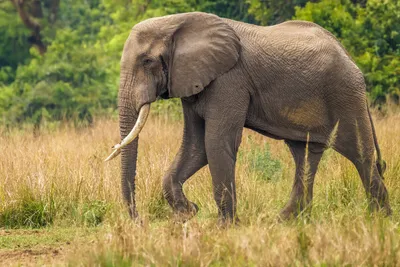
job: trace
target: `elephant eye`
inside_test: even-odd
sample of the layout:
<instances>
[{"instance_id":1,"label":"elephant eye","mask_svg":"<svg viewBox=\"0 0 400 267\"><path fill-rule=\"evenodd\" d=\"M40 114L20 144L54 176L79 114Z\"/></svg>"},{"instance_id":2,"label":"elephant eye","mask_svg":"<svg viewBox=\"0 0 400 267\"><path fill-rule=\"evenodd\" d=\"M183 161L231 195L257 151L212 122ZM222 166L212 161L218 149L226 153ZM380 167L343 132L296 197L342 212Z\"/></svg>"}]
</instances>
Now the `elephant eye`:
<instances>
[{"instance_id":1,"label":"elephant eye","mask_svg":"<svg viewBox=\"0 0 400 267\"><path fill-rule=\"evenodd\" d=\"M153 60L149 58L147 58L143 60L143 64L146 66L147 66L153 62Z\"/></svg>"}]
</instances>

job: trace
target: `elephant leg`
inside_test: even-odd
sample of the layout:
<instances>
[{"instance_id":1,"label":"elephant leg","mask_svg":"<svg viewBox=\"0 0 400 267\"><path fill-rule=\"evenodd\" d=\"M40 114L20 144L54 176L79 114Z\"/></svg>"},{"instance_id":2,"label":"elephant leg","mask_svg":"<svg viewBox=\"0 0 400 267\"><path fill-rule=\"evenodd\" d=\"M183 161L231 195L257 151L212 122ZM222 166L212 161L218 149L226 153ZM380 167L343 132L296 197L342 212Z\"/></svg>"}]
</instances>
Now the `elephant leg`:
<instances>
[{"instance_id":1,"label":"elephant leg","mask_svg":"<svg viewBox=\"0 0 400 267\"><path fill-rule=\"evenodd\" d=\"M237 151L240 144L242 132L242 128L233 130L230 134L223 135L217 131L206 131L206 149L207 157L212 178L214 199L215 199L218 209L219 219L223 222L231 222L237 219L236 216L236 197L235 174L235 167Z\"/></svg>"},{"instance_id":2,"label":"elephant leg","mask_svg":"<svg viewBox=\"0 0 400 267\"><path fill-rule=\"evenodd\" d=\"M392 212L389 202L388 192L378 171L374 155L375 149L370 122L366 120L365 122L360 120L356 123L348 124L342 123L341 128L340 128L334 145L334 149L351 161L355 166L360 176L369 201L370 210L373 211L383 209L386 214L390 215ZM340 129L346 129L341 132Z\"/></svg>"},{"instance_id":3,"label":"elephant leg","mask_svg":"<svg viewBox=\"0 0 400 267\"><path fill-rule=\"evenodd\" d=\"M203 112L205 120L205 145L208 164L212 179L214 198L217 204L219 219L221 223L239 222L236 215L236 199L235 168L237 153L241 140L243 130L250 103L250 96L247 89L246 79L240 68L235 68L226 75L220 77L199 97L198 106Z\"/></svg>"},{"instance_id":4,"label":"elephant leg","mask_svg":"<svg viewBox=\"0 0 400 267\"><path fill-rule=\"evenodd\" d=\"M372 155L362 162L357 161L353 162L357 169L361 179L366 192L367 196L370 200L369 205L371 211L375 211L383 209L386 215L391 215L392 211L389 202L387 189L386 188L381 177L378 172L376 164L372 153Z\"/></svg>"},{"instance_id":5,"label":"elephant leg","mask_svg":"<svg viewBox=\"0 0 400 267\"><path fill-rule=\"evenodd\" d=\"M313 194L313 187L315 175L321 158L324 151L324 147L322 144L297 141L285 140L286 144L288 145L294 159L296 167L295 177L290 199L289 201L280 214L280 219L285 220L296 217L304 211L310 214Z\"/></svg>"},{"instance_id":6,"label":"elephant leg","mask_svg":"<svg viewBox=\"0 0 400 267\"><path fill-rule=\"evenodd\" d=\"M206 120L205 144L207 157L213 185L213 194L217 205L220 222L224 223L239 222L236 213L236 202L235 167L238 149L240 145L244 125L246 117L248 102L244 101L240 104L231 100L234 106L226 110L219 111L218 114L213 113Z\"/></svg>"},{"instance_id":7,"label":"elephant leg","mask_svg":"<svg viewBox=\"0 0 400 267\"><path fill-rule=\"evenodd\" d=\"M204 143L204 120L197 115L190 107L190 104L183 101L182 102L184 113L184 132L181 146L171 166L163 178L163 193L169 204L177 215L182 218L186 217L186 220L193 216L198 210L197 205L187 200L186 196L184 195L182 186L190 177L200 169L207 164L207 160Z\"/></svg>"}]
</instances>

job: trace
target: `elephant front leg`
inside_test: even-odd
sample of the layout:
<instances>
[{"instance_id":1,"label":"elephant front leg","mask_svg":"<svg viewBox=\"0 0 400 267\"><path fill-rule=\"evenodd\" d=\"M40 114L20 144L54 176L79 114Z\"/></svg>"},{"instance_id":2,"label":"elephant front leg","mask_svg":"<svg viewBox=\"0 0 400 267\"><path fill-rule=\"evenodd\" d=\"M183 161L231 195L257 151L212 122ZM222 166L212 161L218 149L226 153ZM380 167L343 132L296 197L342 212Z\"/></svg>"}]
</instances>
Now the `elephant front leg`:
<instances>
[{"instance_id":1,"label":"elephant front leg","mask_svg":"<svg viewBox=\"0 0 400 267\"><path fill-rule=\"evenodd\" d=\"M207 164L207 160L204 143L204 120L199 117L190 107L188 103L182 101L185 123L182 143L180 149L173 162L163 179L163 190L164 196L174 211L176 220L182 221L186 221L195 215L198 210L198 206L187 199L183 192L183 184L195 173Z\"/></svg>"},{"instance_id":2,"label":"elephant front leg","mask_svg":"<svg viewBox=\"0 0 400 267\"><path fill-rule=\"evenodd\" d=\"M199 151L192 146L188 146L183 144L173 163L163 179L163 190L164 196L174 211L177 220L186 221L195 215L198 210L198 206L194 203L189 201L183 193L183 184L195 173L200 169L207 164L205 152Z\"/></svg>"},{"instance_id":3,"label":"elephant front leg","mask_svg":"<svg viewBox=\"0 0 400 267\"><path fill-rule=\"evenodd\" d=\"M212 177L214 198L217 205L219 218L222 223L236 223L239 221L236 215L236 205L237 201L236 196L235 173L236 156L241 139L243 127L237 127L233 128L227 127L220 128L212 123L207 125L206 140L206 152L210 170Z\"/></svg>"}]
</instances>

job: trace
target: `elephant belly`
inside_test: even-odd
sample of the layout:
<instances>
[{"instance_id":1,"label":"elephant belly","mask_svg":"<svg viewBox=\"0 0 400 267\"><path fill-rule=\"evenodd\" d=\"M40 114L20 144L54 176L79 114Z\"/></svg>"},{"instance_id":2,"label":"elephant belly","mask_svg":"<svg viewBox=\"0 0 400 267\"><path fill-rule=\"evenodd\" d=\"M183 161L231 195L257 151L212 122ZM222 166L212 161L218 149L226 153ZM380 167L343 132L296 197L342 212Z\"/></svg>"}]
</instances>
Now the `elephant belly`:
<instances>
[{"instance_id":1,"label":"elephant belly","mask_svg":"<svg viewBox=\"0 0 400 267\"><path fill-rule=\"evenodd\" d=\"M321 99L310 99L307 101L301 101L295 104L288 105L279 101L275 103L270 103L265 107L251 106L246 119L245 127L249 128L267 136L277 139L286 139L302 141L306 141L308 140L314 142L325 143L333 127L329 121L329 115L326 107L324 103Z\"/></svg>"}]
</instances>

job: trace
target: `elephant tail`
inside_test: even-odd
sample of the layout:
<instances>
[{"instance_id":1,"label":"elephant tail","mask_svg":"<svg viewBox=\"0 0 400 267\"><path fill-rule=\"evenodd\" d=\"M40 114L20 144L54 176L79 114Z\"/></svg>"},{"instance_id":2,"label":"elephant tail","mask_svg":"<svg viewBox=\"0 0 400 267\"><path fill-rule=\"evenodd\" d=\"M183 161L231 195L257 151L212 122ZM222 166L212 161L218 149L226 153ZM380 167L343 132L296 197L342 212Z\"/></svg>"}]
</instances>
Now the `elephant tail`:
<instances>
[{"instance_id":1,"label":"elephant tail","mask_svg":"<svg viewBox=\"0 0 400 267\"><path fill-rule=\"evenodd\" d=\"M377 139L375 128L373 123L369 107L368 102L367 103L367 109L371 125L373 135L374 143L377 154L377 159L376 163L378 171L381 177L383 178L383 175L386 169L386 163L382 158L382 157L379 145Z\"/></svg>"}]
</instances>

